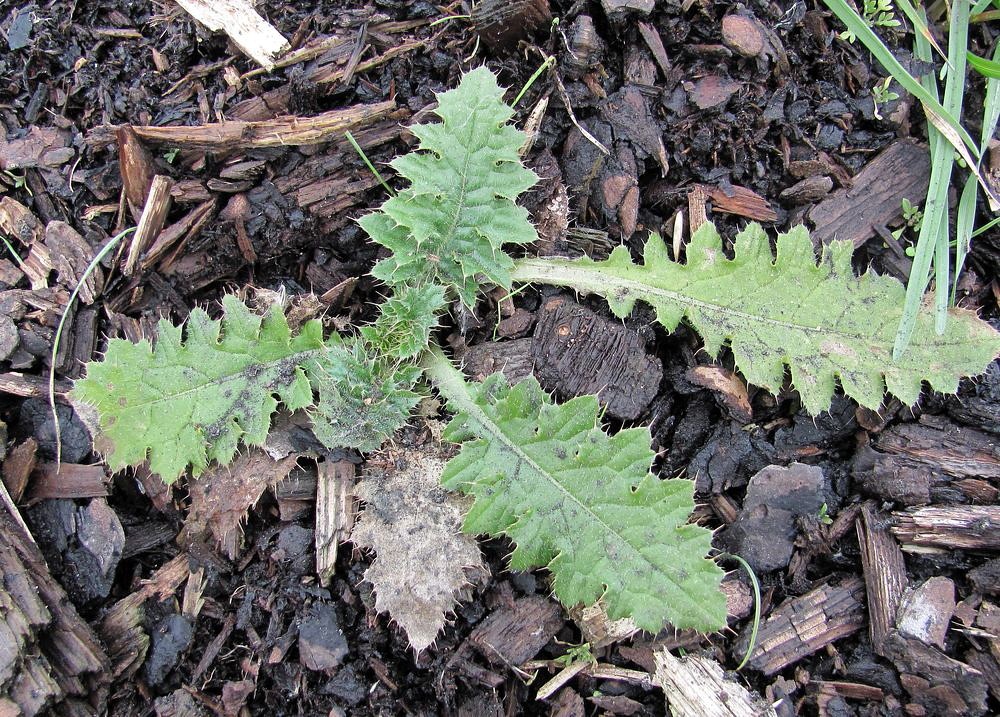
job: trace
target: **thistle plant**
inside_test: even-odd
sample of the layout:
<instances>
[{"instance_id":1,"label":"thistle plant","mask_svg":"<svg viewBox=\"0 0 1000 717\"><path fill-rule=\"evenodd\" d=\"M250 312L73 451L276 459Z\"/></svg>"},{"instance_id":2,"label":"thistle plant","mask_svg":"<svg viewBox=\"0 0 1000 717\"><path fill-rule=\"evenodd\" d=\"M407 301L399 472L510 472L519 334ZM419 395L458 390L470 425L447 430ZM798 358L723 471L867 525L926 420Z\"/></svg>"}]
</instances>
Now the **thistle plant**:
<instances>
[{"instance_id":1,"label":"thistle plant","mask_svg":"<svg viewBox=\"0 0 1000 717\"><path fill-rule=\"evenodd\" d=\"M891 278L852 273L850 243L833 242L817 261L808 234L801 227L778 237L776 258L764 230L754 223L736 237L734 258L727 258L715 227L707 223L693 236L684 265L670 259L662 239L652 234L639 265L622 246L605 261L510 257L504 247L529 245L538 236L516 199L538 179L520 160L523 135L508 123L513 115L493 74L482 68L466 74L457 88L439 95L438 123L415 126L419 147L391 164L409 185L359 222L371 238L391 251L372 271L391 291L376 320L353 335L324 337L316 320L293 335L279 308L257 317L233 296L224 297L221 321L196 309L183 328L162 320L155 343L112 340L102 361L91 363L72 395L98 408L101 429L95 445L115 469L148 461L152 470L171 483L188 469L196 475L211 461L230 462L239 445L262 445L276 407L308 411L317 439L329 446L374 451L406 421L427 379L456 414L443 437L462 445L441 476L443 487L473 496L463 528L470 533L508 536L516 545L509 559L513 568L547 567L555 594L566 606L602 602L611 618L628 617L652 633L666 625L712 632L725 626L725 601L719 587L723 572L710 557L710 531L687 522L694 507L692 481L654 477L648 430L634 427L610 435L601 427L598 398L584 395L557 406L532 377L512 386L498 373L482 383L469 382L433 340L433 331L451 300L473 307L484 288L523 282L549 283L603 296L616 316L627 316L639 300L649 303L668 332L684 320L701 335L713 356L727 343L747 380L777 392L788 369L806 407L814 413L827 409L839 379L845 393L866 407L878 408L886 390L908 403L917 401L923 380L939 391L955 391L960 377L979 373L1000 351L998 335L970 312L954 309L945 335L935 333L933 314L920 313L914 348L900 361L891 355L904 287Z\"/></svg>"}]
</instances>

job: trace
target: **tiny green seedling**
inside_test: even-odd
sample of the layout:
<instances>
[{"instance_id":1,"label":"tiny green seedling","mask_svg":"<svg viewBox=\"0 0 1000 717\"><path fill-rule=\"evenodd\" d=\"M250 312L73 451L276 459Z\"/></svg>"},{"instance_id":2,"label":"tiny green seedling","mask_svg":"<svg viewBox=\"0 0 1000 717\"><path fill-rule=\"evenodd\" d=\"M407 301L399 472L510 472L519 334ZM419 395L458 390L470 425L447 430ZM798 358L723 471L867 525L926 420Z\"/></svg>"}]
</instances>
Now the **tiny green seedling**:
<instances>
[{"instance_id":1,"label":"tiny green seedling","mask_svg":"<svg viewBox=\"0 0 1000 717\"><path fill-rule=\"evenodd\" d=\"M879 105L884 105L895 100L899 99L899 94L889 90L889 86L892 81L892 77L886 77L884 80L873 86L871 90L873 102L873 114L876 119L882 120L883 118L879 111Z\"/></svg>"},{"instance_id":2,"label":"tiny green seedling","mask_svg":"<svg viewBox=\"0 0 1000 717\"><path fill-rule=\"evenodd\" d=\"M895 16L895 9L891 0L863 0L862 19L871 28L881 28L888 29L898 27L902 24ZM840 38L852 44L857 40L857 36L853 30L849 29L838 34Z\"/></svg>"},{"instance_id":3,"label":"tiny green seedling","mask_svg":"<svg viewBox=\"0 0 1000 717\"><path fill-rule=\"evenodd\" d=\"M828 506L825 501L821 506L819 511L817 517L820 523L827 526L832 525L833 519L829 516L828 511Z\"/></svg>"},{"instance_id":4,"label":"tiny green seedling","mask_svg":"<svg viewBox=\"0 0 1000 717\"><path fill-rule=\"evenodd\" d=\"M714 632L727 624L721 569L711 558L711 531L688 522L694 507L692 480L659 478L650 472L654 456L645 427L606 433L597 396L581 396L559 406L533 377L511 386L501 374L470 383L432 339L434 330L451 301L471 307L494 285L510 291L514 282L552 284L604 297L615 316L627 317L638 300L651 304L660 325L672 331L683 319L700 334L713 357L727 344L748 381L777 392L785 383L786 366L806 408L815 414L829 407L837 382L864 406L877 407L887 390L908 404L916 402L924 380L940 391L954 392L961 377L980 373L1000 350L997 332L969 312L955 309L945 335L935 333L933 316L918 315L913 349L900 361L891 355L904 287L892 278L853 274L850 241L829 244L818 262L808 232L800 227L778 237L776 257L764 229L753 223L736 237L734 258L728 259L714 225L704 224L688 244L685 264L672 260L662 239L652 234L637 265L623 245L605 261L540 258L514 259L505 249L534 243L538 235L517 198L538 181L518 155L525 137L509 123L513 114L494 75L482 67L465 75L456 89L438 95L437 123L411 127L419 148L390 162L406 185L358 223L388 253L371 271L392 293L373 323L348 336L325 336L318 320L293 333L279 307L259 317L233 296L225 296L220 321L196 308L183 328L161 320L155 342L112 340L102 361L91 363L72 396L96 407L101 420L95 443L113 469L145 462L168 483L233 459L240 445L263 445L277 407L306 411L318 439L328 446L374 450L404 424L420 400L422 377L435 387L455 414L443 437L462 446L441 474L442 486L473 497L463 527L469 533L508 537L513 543L511 569L548 568L554 595L568 606L602 603L610 619L631 617L639 628L655 633L665 625Z\"/></svg>"},{"instance_id":5,"label":"tiny green seedling","mask_svg":"<svg viewBox=\"0 0 1000 717\"><path fill-rule=\"evenodd\" d=\"M565 653L555 658L554 661L560 664L565 668L580 663L585 663L591 665L597 665L598 661L592 650L589 642L585 642L577 645L568 645Z\"/></svg>"},{"instance_id":6,"label":"tiny green seedling","mask_svg":"<svg viewBox=\"0 0 1000 717\"><path fill-rule=\"evenodd\" d=\"M898 242L906 232L913 230L919 230L923 218L923 214L919 207L913 205L908 199L903 198L901 202L901 210L904 224L890 233ZM908 245L905 250L906 256L913 257L915 253L915 247Z\"/></svg>"},{"instance_id":7,"label":"tiny green seedling","mask_svg":"<svg viewBox=\"0 0 1000 717\"><path fill-rule=\"evenodd\" d=\"M32 190L27 184L27 175L25 174L19 175L9 170L3 170L3 174L13 183L14 189L18 190L23 189L27 192L29 196L33 196Z\"/></svg>"}]
</instances>

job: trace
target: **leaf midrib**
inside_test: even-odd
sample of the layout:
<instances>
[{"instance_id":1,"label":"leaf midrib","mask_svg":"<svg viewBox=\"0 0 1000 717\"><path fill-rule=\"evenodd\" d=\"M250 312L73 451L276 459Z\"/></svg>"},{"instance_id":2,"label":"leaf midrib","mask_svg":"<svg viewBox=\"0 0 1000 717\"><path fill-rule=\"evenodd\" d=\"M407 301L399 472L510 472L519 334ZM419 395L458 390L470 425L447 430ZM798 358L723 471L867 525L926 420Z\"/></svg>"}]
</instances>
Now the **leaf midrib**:
<instances>
[{"instance_id":1,"label":"leaf midrib","mask_svg":"<svg viewBox=\"0 0 1000 717\"><path fill-rule=\"evenodd\" d=\"M251 361L236 372L225 374L192 387L173 393L168 393L154 399L137 403L130 403L122 413L136 409L140 409L156 405L160 403L177 400L211 386L221 386L238 379L248 366L258 364L268 368L280 362L291 360L296 364L300 364L326 350L322 348L318 348L296 352L264 362L260 361ZM149 366L150 370L168 367ZM199 370L193 366L186 366L188 368Z\"/></svg>"},{"instance_id":2,"label":"leaf midrib","mask_svg":"<svg viewBox=\"0 0 1000 717\"><path fill-rule=\"evenodd\" d=\"M689 604L703 616L707 622L712 622L713 616L702 610L698 602L689 596L686 588L658 565L652 561L615 529L607 523L588 506L571 493L557 480L545 470L502 431L501 427L491 420L489 416L472 398L463 382L453 380L449 400L456 400L461 410L469 414L494 438L498 440L527 465L531 467L569 500L580 506L606 533L613 536L630 551L637 555L640 561L645 563L675 586L678 594L683 595Z\"/></svg>"},{"instance_id":3,"label":"leaf midrib","mask_svg":"<svg viewBox=\"0 0 1000 717\"><path fill-rule=\"evenodd\" d=\"M631 297L656 306L646 297L651 295L660 299L745 321L768 325L785 330L797 330L812 336L827 337L841 337L848 341L866 345L879 354L888 355L885 344L870 336L852 333L829 327L802 324L792 321L784 321L732 308L731 306L698 299L686 294L622 276L596 262L591 265L578 265L571 261L534 259L517 260L512 277L513 281L528 282L539 281L573 287L606 297L613 296L613 287L621 287L631 292ZM645 266L632 264L629 268L638 274L651 275L651 270Z\"/></svg>"}]
</instances>

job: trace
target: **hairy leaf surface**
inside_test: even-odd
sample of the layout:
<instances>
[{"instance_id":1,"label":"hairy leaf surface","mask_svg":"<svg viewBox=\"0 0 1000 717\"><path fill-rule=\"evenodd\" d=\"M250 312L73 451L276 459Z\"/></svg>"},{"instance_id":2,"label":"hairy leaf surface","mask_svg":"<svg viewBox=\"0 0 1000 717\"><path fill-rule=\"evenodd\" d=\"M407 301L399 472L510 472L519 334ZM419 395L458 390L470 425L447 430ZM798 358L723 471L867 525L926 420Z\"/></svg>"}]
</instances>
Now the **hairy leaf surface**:
<instances>
[{"instance_id":1,"label":"hairy leaf surface","mask_svg":"<svg viewBox=\"0 0 1000 717\"><path fill-rule=\"evenodd\" d=\"M427 348L431 331L438 323L438 315L445 306L444 288L436 284L417 287L400 287L396 294L380 305L380 313L373 325L360 328L360 333L375 353L381 356L402 360L414 358Z\"/></svg>"},{"instance_id":2,"label":"hairy leaf surface","mask_svg":"<svg viewBox=\"0 0 1000 717\"><path fill-rule=\"evenodd\" d=\"M155 346L145 340L136 344L113 338L102 361L88 364L86 377L76 382L72 396L98 408L101 434L97 445L114 471L149 459L151 471L170 484L190 465L196 476L213 460L223 464L232 460L241 441L250 446L264 443L279 398L291 411L310 405L313 393L301 364L322 349L322 328L318 321L309 321L294 338L278 305L265 317L256 316L233 295L223 297L224 316L221 321L213 320L201 309L193 310L183 329L165 320L159 321Z\"/></svg>"},{"instance_id":3,"label":"hairy leaf surface","mask_svg":"<svg viewBox=\"0 0 1000 717\"><path fill-rule=\"evenodd\" d=\"M686 250L686 264L672 261L662 240L654 233L645 245L643 265L634 264L626 247L617 247L607 261L544 259L521 260L514 274L514 280L562 285L603 296L616 316L628 316L638 299L653 305L662 326L672 331L684 317L701 334L710 355L717 355L724 341L730 341L736 364L749 381L776 393L783 384L786 364L805 407L814 415L828 408L838 377L846 394L869 408L879 407L886 389L909 405L917 401L924 379L937 391L955 393L960 377L981 373L1000 351L1000 335L969 311L954 308L945 334L936 334L933 312L923 311L918 318L911 347L902 359L893 360L893 345L906 289L895 279L868 273L856 278L851 265L852 243L836 241L825 247L817 264L808 231L802 226L778 237L776 258L763 228L753 223L736 236L734 259L725 257L720 236L713 225L706 223L696 232Z\"/></svg>"},{"instance_id":4,"label":"hairy leaf surface","mask_svg":"<svg viewBox=\"0 0 1000 717\"><path fill-rule=\"evenodd\" d=\"M389 364L373 357L361 342L354 340L343 342L336 336L332 336L323 354L308 364L308 375L319 396L318 403L308 411L315 437L328 447L356 448L366 452L377 450L387 438L406 422L420 396L412 388L422 372L418 366Z\"/></svg>"},{"instance_id":5,"label":"hairy leaf surface","mask_svg":"<svg viewBox=\"0 0 1000 717\"><path fill-rule=\"evenodd\" d=\"M479 285L477 274L508 289L513 261L501 250L504 244L527 244L538 238L525 209L515 205L516 198L538 180L535 174L522 165L518 151L524 142L524 134L507 123L514 111L502 101L503 89L498 86L495 76L483 67L466 74L456 89L439 94L436 112L443 122L410 127L420 143L417 151L397 158L390 164L411 184L383 204L380 212L363 217L359 222L372 238L394 252L375 266L372 274L390 284L434 282L454 288L466 305L474 305Z\"/></svg>"},{"instance_id":6,"label":"hairy leaf surface","mask_svg":"<svg viewBox=\"0 0 1000 717\"><path fill-rule=\"evenodd\" d=\"M463 444L460 454L450 461L441 479L444 486L476 497L463 528L471 533L506 534L517 544L509 560L514 570L546 565L553 573L555 594L567 606L603 601L611 618L632 617L641 628L657 633L667 620L676 627L713 631L725 626L726 604L719 587L723 571L706 556L711 547L709 530L686 523L693 508L693 482L686 480L660 480L648 472L653 458L648 429L626 429L610 437L598 427L599 405L595 396L578 397L562 405L555 405L533 377L510 388L500 373L479 384L467 384L438 349L424 363L430 375L457 414L443 437Z\"/></svg>"}]
</instances>

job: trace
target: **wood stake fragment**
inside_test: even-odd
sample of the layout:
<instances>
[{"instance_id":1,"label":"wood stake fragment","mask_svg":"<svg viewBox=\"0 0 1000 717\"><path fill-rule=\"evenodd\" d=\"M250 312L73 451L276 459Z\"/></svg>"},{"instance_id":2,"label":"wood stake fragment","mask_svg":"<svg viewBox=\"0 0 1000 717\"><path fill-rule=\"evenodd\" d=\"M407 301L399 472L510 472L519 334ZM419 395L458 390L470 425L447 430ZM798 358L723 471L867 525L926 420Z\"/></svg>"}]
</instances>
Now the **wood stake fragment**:
<instances>
[{"instance_id":1,"label":"wood stake fragment","mask_svg":"<svg viewBox=\"0 0 1000 717\"><path fill-rule=\"evenodd\" d=\"M318 474L316 508L316 522L315 537L317 572L322 585L326 586L334 573L339 543L347 539L351 532L356 516L354 503L355 465L347 459L334 462L326 461L317 463Z\"/></svg>"},{"instance_id":2,"label":"wood stake fragment","mask_svg":"<svg viewBox=\"0 0 1000 717\"><path fill-rule=\"evenodd\" d=\"M156 168L151 153L143 144L130 125L123 125L116 130L115 134L118 144L119 166L124 192L133 218L138 221L147 198L153 179L156 174Z\"/></svg>"},{"instance_id":3,"label":"wood stake fragment","mask_svg":"<svg viewBox=\"0 0 1000 717\"><path fill-rule=\"evenodd\" d=\"M269 71L274 68L276 59L289 49L290 45L286 39L254 9L250 0L177 0L178 4L199 22L212 31L223 31L244 53Z\"/></svg>"},{"instance_id":4,"label":"wood stake fragment","mask_svg":"<svg viewBox=\"0 0 1000 717\"><path fill-rule=\"evenodd\" d=\"M43 397L48 395L48 382L44 376L27 375L17 372L0 373L0 392L25 397ZM58 400L63 400L72 387L71 381L56 380L55 393Z\"/></svg>"},{"instance_id":5,"label":"wood stake fragment","mask_svg":"<svg viewBox=\"0 0 1000 717\"><path fill-rule=\"evenodd\" d=\"M168 212L172 203L170 192L173 182L170 178L164 175L156 175L153 180L135 232L130 245L123 272L127 276L131 276L135 270L141 254L158 236L163 227Z\"/></svg>"},{"instance_id":6,"label":"wood stake fragment","mask_svg":"<svg viewBox=\"0 0 1000 717\"><path fill-rule=\"evenodd\" d=\"M725 188L702 185L703 190L713 203L713 210L720 212L733 214L762 222L772 222L777 221L777 214L771 207L768 201L752 191L744 187L733 185Z\"/></svg>"},{"instance_id":7,"label":"wood stake fragment","mask_svg":"<svg viewBox=\"0 0 1000 717\"><path fill-rule=\"evenodd\" d=\"M849 240L858 248L875 235L874 226L890 224L902 215L901 202L904 197L916 204L922 204L929 183L930 163L927 148L907 140L899 140L876 157L854 178L852 186L840 189L812 209L808 218L816 225L811 237L826 244L835 239Z\"/></svg>"},{"instance_id":8,"label":"wood stake fragment","mask_svg":"<svg viewBox=\"0 0 1000 717\"><path fill-rule=\"evenodd\" d=\"M707 193L702 185L697 185L687 194L690 232L692 236L702 225L708 221L707 216L706 204L707 200Z\"/></svg>"},{"instance_id":9,"label":"wood stake fragment","mask_svg":"<svg viewBox=\"0 0 1000 717\"><path fill-rule=\"evenodd\" d=\"M33 504L43 499L56 498L68 499L83 498L105 497L109 495L108 478L102 465L94 465L71 464L63 462L57 467L55 463L41 463L31 477L29 503Z\"/></svg>"},{"instance_id":10,"label":"wood stake fragment","mask_svg":"<svg viewBox=\"0 0 1000 717\"><path fill-rule=\"evenodd\" d=\"M897 542L889 533L886 520L877 516L872 504L866 503L861 510L861 515L856 524L863 570L868 598L869 624L872 646L877 654L885 657L884 642L890 631L895 625L895 616L907 582L905 565L902 553Z\"/></svg>"},{"instance_id":11,"label":"wood stake fragment","mask_svg":"<svg viewBox=\"0 0 1000 717\"><path fill-rule=\"evenodd\" d=\"M172 225L163 229L155 241L146 253L140 264L143 271L149 270L162 259L176 245L173 255L175 257L188 241L199 234L206 224L215 216L216 200L214 196L197 206L190 212ZM170 262L165 260L160 267L166 269Z\"/></svg>"},{"instance_id":12,"label":"wood stake fragment","mask_svg":"<svg viewBox=\"0 0 1000 717\"><path fill-rule=\"evenodd\" d=\"M658 32L650 23L642 22L637 23L640 34L651 52L665 78L667 77L671 68L671 64L660 36Z\"/></svg>"},{"instance_id":13,"label":"wood stake fragment","mask_svg":"<svg viewBox=\"0 0 1000 717\"><path fill-rule=\"evenodd\" d=\"M776 713L773 707L765 703L761 697L750 692L736 681L726 678L722 668L716 660L693 654L682 659L675 657L665 648L654 653L655 671L652 681L663 689L671 713L677 717L774 717Z\"/></svg>"}]
</instances>

